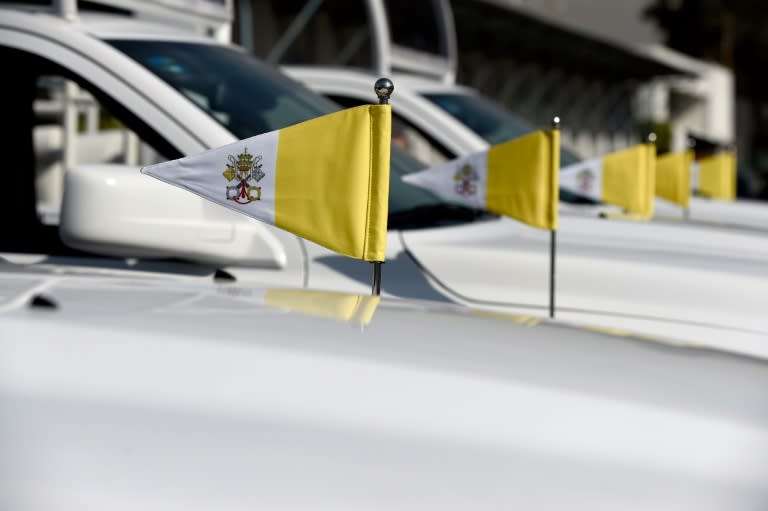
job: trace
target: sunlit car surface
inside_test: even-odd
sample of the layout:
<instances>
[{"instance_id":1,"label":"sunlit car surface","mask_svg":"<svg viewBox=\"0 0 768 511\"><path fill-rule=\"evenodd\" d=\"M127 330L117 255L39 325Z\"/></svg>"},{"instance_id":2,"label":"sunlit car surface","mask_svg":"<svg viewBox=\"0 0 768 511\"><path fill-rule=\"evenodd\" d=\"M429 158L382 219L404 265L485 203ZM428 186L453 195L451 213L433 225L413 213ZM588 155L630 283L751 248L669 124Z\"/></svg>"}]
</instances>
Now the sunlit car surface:
<instances>
[{"instance_id":1,"label":"sunlit car surface","mask_svg":"<svg viewBox=\"0 0 768 511\"><path fill-rule=\"evenodd\" d=\"M180 279L209 279L223 272L241 282L341 290L362 294L370 291L370 268L279 230L240 218L235 214L194 197L183 198L164 188L152 188L138 172L138 166L227 144L258 129L274 129L337 107L312 95L292 82L251 61L238 49L217 47L210 41L179 33L176 40L166 27L136 26L101 16L79 25L60 24L58 20L6 11L1 51L16 65L18 79L3 84L11 93L30 83L37 87L26 93L35 109L19 111L8 139L19 172L9 174L8 186L17 192L1 207L22 226L22 237L10 233L2 239L3 258L14 263L90 265L94 253L113 255L98 261L105 271L162 272ZM559 318L621 328L765 356L766 319L759 304L765 303L765 260L768 242L728 232L708 232L706 238L670 227L663 231L621 222L604 222L598 237L575 218L570 229L563 218L559 246L557 301ZM384 293L398 297L430 299L542 315L547 311L547 239L543 233L440 202L429 194L392 180L390 233L383 283ZM96 105L99 122L74 136L75 150L61 140L61 118L52 114L67 105L66 94L77 94L79 104ZM237 110L244 99L236 84L265 87L260 110L249 110L244 120ZM87 182L88 188L67 188L62 177L65 164L68 177L103 175L101 182ZM420 165L393 151L393 175L417 170ZM95 238L78 237L78 218L102 228ZM56 205L62 201L70 207L57 230ZM18 25L46 36L18 36ZM58 52L51 51L52 40L67 41ZM32 136L17 126L34 126ZM750 243L748 253L733 249Z\"/></svg>"},{"instance_id":2,"label":"sunlit car surface","mask_svg":"<svg viewBox=\"0 0 768 511\"><path fill-rule=\"evenodd\" d=\"M72 21L0 8L0 61L15 73L0 85L8 103L2 149L8 158L0 262L0 509L19 511L71 509L457 509L526 507L561 509L589 501L591 507L677 509L755 509L765 502L768 441L765 392L768 368L764 361L719 350L676 345L665 339L588 327L455 305L473 302L445 288L404 249L411 233L424 236L508 224L447 205L416 189L392 187L392 220L382 302L368 296L369 268L284 232L245 218L138 173L140 165L196 153L337 108L244 57L242 52L163 27L102 15ZM596 320L611 318L604 294L585 306ZM419 165L393 149L393 173L411 172ZM681 319L667 316L653 325L682 329L682 338L696 337ZM703 327L737 341L743 332L726 325ZM477 262L468 257L456 268L464 273ZM537 271L532 259L517 265L524 272ZM614 269L638 271L634 260ZM706 273L690 272L689 282Z\"/></svg>"},{"instance_id":3,"label":"sunlit car surface","mask_svg":"<svg viewBox=\"0 0 768 511\"><path fill-rule=\"evenodd\" d=\"M688 225L681 222L646 223L595 218L602 207L561 201L557 274L559 317L599 319L605 326L635 328L659 335L686 336L690 342L722 343L761 351L768 333L767 319L754 303L766 297L764 260L768 254L768 239L753 232L706 225ZM397 239L409 257L415 259L431 284L457 301L543 314L548 304L548 233L531 229L514 222L500 219L434 230L407 230ZM419 78L398 76L392 101L394 118L399 119L403 143L411 152L434 163L487 148L488 143L529 132L521 121L466 89ZM349 105L359 102L367 74L361 71L305 67L285 67L285 71L317 91ZM715 332L727 325L740 333L733 335ZM475 128L477 133L460 122L459 118ZM565 158L574 157L564 150Z\"/></svg>"},{"instance_id":4,"label":"sunlit car surface","mask_svg":"<svg viewBox=\"0 0 768 511\"><path fill-rule=\"evenodd\" d=\"M763 475L768 471L768 363L744 357L540 322L535 318L483 312L429 302L385 299L356 316L350 306L366 298L327 292L194 283L133 276L106 276L95 268L88 270L1 272L0 331L0 508L17 511L73 509L147 510L326 509L495 509L521 506L536 509L590 508L758 510L768 497Z\"/></svg>"}]
</instances>

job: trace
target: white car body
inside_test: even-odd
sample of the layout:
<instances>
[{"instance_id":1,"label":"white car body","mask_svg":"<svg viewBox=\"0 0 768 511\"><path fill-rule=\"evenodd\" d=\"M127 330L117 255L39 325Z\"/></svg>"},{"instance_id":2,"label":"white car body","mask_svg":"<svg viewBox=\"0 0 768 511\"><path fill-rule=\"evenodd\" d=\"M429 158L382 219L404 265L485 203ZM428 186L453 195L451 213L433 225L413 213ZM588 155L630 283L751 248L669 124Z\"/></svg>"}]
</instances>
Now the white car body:
<instances>
[{"instance_id":1,"label":"white car body","mask_svg":"<svg viewBox=\"0 0 768 511\"><path fill-rule=\"evenodd\" d=\"M476 96L477 92L470 88L414 76L398 74L393 76L395 91L392 101L393 110L419 131L424 133L447 152L446 156L451 158L485 150L489 144L461 122L424 97L423 94L444 94ZM737 229L753 230L759 233L768 234L768 204L754 200L738 199L732 202L717 201L694 197L686 218L696 223L714 224ZM362 100L366 99L372 75L363 71L305 66L284 66L283 70L317 92L328 96ZM657 199L655 219L661 221L683 219L683 211L677 206L662 199ZM561 213L594 215L600 212L599 208L584 208L562 204ZM438 163L426 149L413 147L414 155L421 158L425 163L434 164Z\"/></svg>"},{"instance_id":2,"label":"white car body","mask_svg":"<svg viewBox=\"0 0 768 511\"><path fill-rule=\"evenodd\" d=\"M149 510L324 509L571 509L759 510L768 498L764 477L768 469L768 362L708 350L676 347L518 317L426 302L383 299L366 325L323 317L343 295L302 290L277 305L267 299L272 290L234 284L211 285L83 272L3 271L0 324L0 508L16 511L53 511L69 509ZM36 295L43 295L55 308L29 306Z\"/></svg>"},{"instance_id":3,"label":"white car body","mask_svg":"<svg viewBox=\"0 0 768 511\"><path fill-rule=\"evenodd\" d=\"M768 213L768 206L738 202L729 205L694 198L690 217L705 217L708 211L730 211L730 222L706 223L674 221L672 216L649 223L599 219L598 214L612 211L610 207L561 203L557 278L558 317L595 319L592 313L607 314L598 320L603 325L681 338L687 330L690 340L718 346L724 340L719 328L734 328L736 332L727 342L750 351L763 345L768 331L768 319L759 304L764 303L768 238L755 229L732 229L738 215L734 211L749 209L753 224L761 222L755 212ZM401 238L407 251L445 292L466 303L511 307L518 311L533 306L539 315L547 309L547 235L512 222L499 221L431 231L406 231ZM470 89L417 77L396 75L392 111L441 144L453 157L485 149L488 144L460 122L423 97L424 93L476 94ZM333 98L360 99L369 75L362 71L288 66L283 69L316 91ZM659 209L668 215L681 212L658 200ZM665 317L677 323L663 324Z\"/></svg>"},{"instance_id":4,"label":"white car body","mask_svg":"<svg viewBox=\"0 0 768 511\"><path fill-rule=\"evenodd\" d=\"M713 200L695 196L691 198L689 210L685 212L678 206L662 199L656 199L655 204L655 211L654 220L661 221L685 221L689 219L697 223L726 227L732 229L751 231L764 236L768 235L768 204L764 201L738 198L733 201L727 201Z\"/></svg>"},{"instance_id":5,"label":"white car body","mask_svg":"<svg viewBox=\"0 0 768 511\"><path fill-rule=\"evenodd\" d=\"M754 239L741 234L710 230L705 238L691 237L692 231L675 226L654 229L638 224L575 217L563 219L560 240L557 295L558 317L692 343L761 356L768 355L766 316L756 308L767 300L766 274L756 262L768 255L768 240ZM368 293L370 280L368 265L339 256L278 229L262 225L193 196L187 196L139 174L135 165L95 167L105 194L92 194L90 200L69 200L74 207L71 218L91 219L94 230L108 220L86 208L111 206L110 214L121 219L112 233L113 248L95 243L84 247L116 255L127 254L140 259L102 261L103 271L150 275L171 272L179 279L208 280L214 273L217 253L219 265L240 282ZM547 315L547 240L539 233L506 221L493 220L477 224L477 236L472 234L474 226L407 231L390 231L382 292L396 297L423 298L542 315ZM0 34L0 43L45 55L119 98L121 104L169 140L173 140L182 154L192 154L234 141L235 137L185 97L131 59L91 35L187 41L195 38L160 27L139 25L100 16L86 23L65 23L56 18L4 10ZM616 258L616 253L627 254L627 246L617 246L612 229L636 245L656 254L646 260ZM10 262L40 266L60 264L63 260L42 255L2 254ZM146 255L170 254L189 257L192 252L202 264L153 263ZM669 270L668 262L684 261L686 277L674 294L657 285L673 286L678 273ZM699 265L691 250L715 250L727 259L711 258L711 264ZM247 266L232 263L231 254L240 254L245 246L255 254ZM178 215L171 233L152 229L172 214ZM744 264L743 268L756 269L748 278L734 274L733 267ZM469 246L465 240L486 237L491 247ZM89 265L91 261L66 260L68 266ZM511 239L521 234L529 239L524 246ZM82 176L89 172L69 169L69 176ZM167 206L170 197L180 205L170 210ZM259 241L254 244L240 243L241 239ZM430 247L439 239L439 250ZM95 198L106 198L101 206ZM175 253L173 243L181 243ZM602 286L597 293L591 287Z\"/></svg>"},{"instance_id":6,"label":"white car body","mask_svg":"<svg viewBox=\"0 0 768 511\"><path fill-rule=\"evenodd\" d=\"M327 509L475 509L534 508L759 510L768 497L763 475L768 471L768 416L765 412L768 363L718 350L679 346L571 327L567 324L425 301L384 298L380 304L366 298L297 288L367 290L368 265L337 256L282 231L241 219L228 211L139 174L134 164L99 164L65 169L62 235L77 236L77 229L96 232L102 223L121 228L90 249L117 257L8 252L0 254L0 510L51 511L74 509L144 510ZM43 56L119 98L120 105L189 154L234 141L235 137L183 96L125 55L90 36L88 32L187 41L185 34L104 18L99 26L0 8L0 50L11 46ZM411 234L392 231L383 287L394 295L458 301L430 281L399 243ZM246 246L256 252L246 267L227 260ZM179 255L199 262L168 261L176 242ZM222 266L237 282L212 279ZM269 301L270 292L278 290L293 300ZM483 226L507 230L506 222L490 221Z\"/></svg>"}]
</instances>

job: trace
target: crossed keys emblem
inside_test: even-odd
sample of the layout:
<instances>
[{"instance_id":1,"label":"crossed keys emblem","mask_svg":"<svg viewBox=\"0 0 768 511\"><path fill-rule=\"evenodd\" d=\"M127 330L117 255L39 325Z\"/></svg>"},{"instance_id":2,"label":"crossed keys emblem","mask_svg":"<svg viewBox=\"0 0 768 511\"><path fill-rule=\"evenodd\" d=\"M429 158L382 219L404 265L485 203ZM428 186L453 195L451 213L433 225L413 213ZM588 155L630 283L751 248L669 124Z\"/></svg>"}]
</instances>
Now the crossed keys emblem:
<instances>
[{"instance_id":1,"label":"crossed keys emblem","mask_svg":"<svg viewBox=\"0 0 768 511\"><path fill-rule=\"evenodd\" d=\"M267 175L262 171L262 155L252 156L245 147L243 152L236 156L228 155L228 163L222 175L232 184L233 181L237 183L226 186L226 200L232 200L239 204L247 204L251 202L261 200L261 187L255 185Z\"/></svg>"}]
</instances>

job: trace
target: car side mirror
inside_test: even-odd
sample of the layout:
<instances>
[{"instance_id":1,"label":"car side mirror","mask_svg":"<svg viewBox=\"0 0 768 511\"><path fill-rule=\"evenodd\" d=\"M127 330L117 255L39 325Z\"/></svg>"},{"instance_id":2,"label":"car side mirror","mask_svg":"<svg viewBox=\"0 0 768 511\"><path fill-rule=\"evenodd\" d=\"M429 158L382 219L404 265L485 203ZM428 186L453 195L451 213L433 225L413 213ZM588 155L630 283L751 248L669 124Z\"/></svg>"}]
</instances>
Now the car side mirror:
<instances>
[{"instance_id":1,"label":"car side mirror","mask_svg":"<svg viewBox=\"0 0 768 511\"><path fill-rule=\"evenodd\" d=\"M59 228L61 240L70 247L105 255L136 258L177 258L206 264L251 266L279 269L286 265L286 254L283 246L267 225L199 197L189 192L140 173L139 167L109 164L79 166L66 170Z\"/></svg>"}]
</instances>

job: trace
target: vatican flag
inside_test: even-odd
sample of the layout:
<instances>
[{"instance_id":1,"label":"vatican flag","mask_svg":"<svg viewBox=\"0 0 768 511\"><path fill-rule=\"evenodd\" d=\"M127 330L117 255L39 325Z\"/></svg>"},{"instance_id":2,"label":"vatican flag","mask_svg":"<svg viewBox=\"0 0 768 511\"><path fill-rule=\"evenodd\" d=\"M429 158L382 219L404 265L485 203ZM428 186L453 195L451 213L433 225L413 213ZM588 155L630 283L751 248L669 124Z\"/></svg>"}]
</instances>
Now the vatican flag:
<instances>
[{"instance_id":1,"label":"vatican flag","mask_svg":"<svg viewBox=\"0 0 768 511\"><path fill-rule=\"evenodd\" d=\"M692 165L691 187L701 195L710 198L724 200L733 200L736 196L737 173L736 156L733 152L726 151L698 160Z\"/></svg>"},{"instance_id":2,"label":"vatican flag","mask_svg":"<svg viewBox=\"0 0 768 511\"><path fill-rule=\"evenodd\" d=\"M282 129L256 136L195 155L142 168L142 172L248 216L274 225L347 256L368 261L384 261L388 207L391 113L390 105L364 105L323 116Z\"/></svg>"},{"instance_id":3,"label":"vatican flag","mask_svg":"<svg viewBox=\"0 0 768 511\"><path fill-rule=\"evenodd\" d=\"M691 193L691 166L694 159L694 152L690 150L680 152L667 153L657 158L656 163L656 194L657 196L679 205L684 208L689 208Z\"/></svg>"},{"instance_id":4,"label":"vatican flag","mask_svg":"<svg viewBox=\"0 0 768 511\"><path fill-rule=\"evenodd\" d=\"M401 177L405 182L428 190L448 201L474 208L482 209L514 218L534 227L557 230L559 193L558 182L559 152L559 130L554 129L549 131L537 131L517 139L493 146L489 150L458 158L434 167Z\"/></svg>"},{"instance_id":5,"label":"vatican flag","mask_svg":"<svg viewBox=\"0 0 768 511\"><path fill-rule=\"evenodd\" d=\"M626 149L564 167L560 171L560 186L564 189L581 196L605 203L622 207L627 213L645 219L653 216L654 204L656 153L655 144L643 143Z\"/></svg>"}]
</instances>

